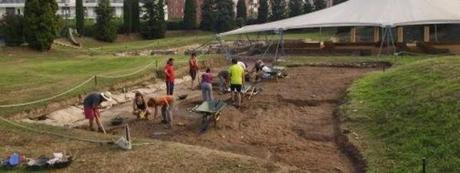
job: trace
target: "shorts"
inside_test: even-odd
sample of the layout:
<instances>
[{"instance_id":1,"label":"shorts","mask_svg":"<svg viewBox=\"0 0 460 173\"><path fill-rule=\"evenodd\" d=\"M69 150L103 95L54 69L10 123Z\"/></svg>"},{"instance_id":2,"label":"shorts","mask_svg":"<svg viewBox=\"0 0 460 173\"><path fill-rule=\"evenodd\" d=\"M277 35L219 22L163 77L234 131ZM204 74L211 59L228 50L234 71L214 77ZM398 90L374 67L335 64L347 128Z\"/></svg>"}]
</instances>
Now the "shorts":
<instances>
[{"instance_id":1,"label":"shorts","mask_svg":"<svg viewBox=\"0 0 460 173\"><path fill-rule=\"evenodd\" d=\"M192 69L189 71L190 77L191 75L192 80L195 80L196 79L197 71L199 70Z\"/></svg>"},{"instance_id":2,"label":"shorts","mask_svg":"<svg viewBox=\"0 0 460 173\"><path fill-rule=\"evenodd\" d=\"M231 83L230 88L232 92L237 92L241 93L242 89L242 85L240 84L232 84Z\"/></svg>"},{"instance_id":3,"label":"shorts","mask_svg":"<svg viewBox=\"0 0 460 173\"><path fill-rule=\"evenodd\" d=\"M84 108L84 112L85 118L91 120L95 118L96 114L99 114L99 110L98 109L88 108Z\"/></svg>"}]
</instances>

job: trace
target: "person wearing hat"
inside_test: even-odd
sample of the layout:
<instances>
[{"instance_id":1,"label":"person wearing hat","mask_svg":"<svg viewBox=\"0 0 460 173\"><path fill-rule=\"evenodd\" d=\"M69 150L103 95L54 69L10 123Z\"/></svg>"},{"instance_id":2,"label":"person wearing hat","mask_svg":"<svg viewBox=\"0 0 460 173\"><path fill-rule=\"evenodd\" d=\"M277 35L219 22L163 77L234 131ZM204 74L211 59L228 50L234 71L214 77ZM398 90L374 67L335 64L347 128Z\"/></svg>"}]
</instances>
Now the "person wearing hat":
<instances>
[{"instance_id":1,"label":"person wearing hat","mask_svg":"<svg viewBox=\"0 0 460 173\"><path fill-rule=\"evenodd\" d=\"M165 96L160 96L154 97L149 99L147 103L148 107L153 108L154 108L154 118L155 120L157 116L159 111L158 112L159 107L161 107L161 111L162 117L163 118L161 122L163 124L168 124L168 128L172 128L173 124L173 118L172 111L174 104L175 100L174 96L167 95Z\"/></svg>"},{"instance_id":2,"label":"person wearing hat","mask_svg":"<svg viewBox=\"0 0 460 173\"><path fill-rule=\"evenodd\" d=\"M174 90L175 72L173 65L174 60L175 59L172 58L168 59L167 64L165 66L164 71L166 80L166 87L167 95L173 95Z\"/></svg>"},{"instance_id":3,"label":"person wearing hat","mask_svg":"<svg viewBox=\"0 0 460 173\"><path fill-rule=\"evenodd\" d=\"M138 120L146 118L148 121L150 113L147 109L147 104L145 101L143 94L139 93L141 92L137 92L136 91L135 96L133 103L133 113L137 118Z\"/></svg>"},{"instance_id":4,"label":"person wearing hat","mask_svg":"<svg viewBox=\"0 0 460 173\"><path fill-rule=\"evenodd\" d=\"M100 112L99 110L102 102L106 101L110 101L112 100L110 92L103 92L105 93L97 92L93 92L86 96L83 101L84 111L85 118L89 120L89 126L90 130L95 131L94 127L93 126L94 119L96 119L96 123L99 131L104 131L104 130L100 121Z\"/></svg>"}]
</instances>

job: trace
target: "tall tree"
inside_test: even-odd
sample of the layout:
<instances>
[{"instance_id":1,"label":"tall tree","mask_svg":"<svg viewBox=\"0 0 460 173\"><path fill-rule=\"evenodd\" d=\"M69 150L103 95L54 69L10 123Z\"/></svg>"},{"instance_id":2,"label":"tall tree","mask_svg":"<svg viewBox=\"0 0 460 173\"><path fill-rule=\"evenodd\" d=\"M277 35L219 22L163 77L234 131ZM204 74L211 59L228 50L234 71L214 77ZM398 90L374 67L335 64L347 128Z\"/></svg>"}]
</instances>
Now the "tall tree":
<instances>
[{"instance_id":1,"label":"tall tree","mask_svg":"<svg viewBox=\"0 0 460 173\"><path fill-rule=\"evenodd\" d=\"M76 7L75 11L76 15L76 28L79 34L81 35L84 31L84 13L83 0L76 0Z\"/></svg>"},{"instance_id":2,"label":"tall tree","mask_svg":"<svg viewBox=\"0 0 460 173\"><path fill-rule=\"evenodd\" d=\"M202 7L201 18L200 29L204 30L211 31L213 30L213 26L215 21L215 12L216 14L215 7L215 0L204 0Z\"/></svg>"},{"instance_id":3,"label":"tall tree","mask_svg":"<svg viewBox=\"0 0 460 173\"><path fill-rule=\"evenodd\" d=\"M305 14L310 13L314 11L314 7L310 1L311 0L305 0L305 2L303 6L303 13Z\"/></svg>"},{"instance_id":4,"label":"tall tree","mask_svg":"<svg viewBox=\"0 0 460 173\"><path fill-rule=\"evenodd\" d=\"M186 0L185 3L184 13L184 17L183 21L184 29L196 29L197 22L196 11L196 0Z\"/></svg>"},{"instance_id":5,"label":"tall tree","mask_svg":"<svg viewBox=\"0 0 460 173\"><path fill-rule=\"evenodd\" d=\"M259 0L258 14L257 18L257 22L260 23L266 23L268 20L269 13L269 9L268 0Z\"/></svg>"},{"instance_id":6,"label":"tall tree","mask_svg":"<svg viewBox=\"0 0 460 173\"><path fill-rule=\"evenodd\" d=\"M303 14L303 8L304 4L303 0L289 0L289 17L292 17L297 16Z\"/></svg>"},{"instance_id":7,"label":"tall tree","mask_svg":"<svg viewBox=\"0 0 460 173\"><path fill-rule=\"evenodd\" d=\"M286 0L271 0L271 9L272 13L270 18L272 22L273 21L274 21L286 18Z\"/></svg>"},{"instance_id":8,"label":"tall tree","mask_svg":"<svg viewBox=\"0 0 460 173\"><path fill-rule=\"evenodd\" d=\"M50 49L53 42L56 37L59 25L59 18L56 14L58 9L58 5L55 0L28 0L25 2L24 17L24 27L25 39L31 48L42 51Z\"/></svg>"},{"instance_id":9,"label":"tall tree","mask_svg":"<svg viewBox=\"0 0 460 173\"><path fill-rule=\"evenodd\" d=\"M247 10L246 3L245 1L247 0L238 0L237 5L237 13L236 18L237 16L237 22L240 27L244 25L245 25L245 24L247 20Z\"/></svg>"},{"instance_id":10,"label":"tall tree","mask_svg":"<svg viewBox=\"0 0 460 173\"><path fill-rule=\"evenodd\" d=\"M316 11L324 9L328 6L327 5L325 1L326 0L314 0L314 6L315 6L314 10Z\"/></svg>"},{"instance_id":11,"label":"tall tree","mask_svg":"<svg viewBox=\"0 0 460 173\"><path fill-rule=\"evenodd\" d=\"M117 29L115 24L113 20L113 14L114 12L110 4L110 0L99 0L98 6L97 6L95 11L97 16L96 18L95 31L95 38L102 41L111 42L115 41L117 36Z\"/></svg>"},{"instance_id":12,"label":"tall tree","mask_svg":"<svg viewBox=\"0 0 460 173\"><path fill-rule=\"evenodd\" d=\"M232 0L218 0L216 4L216 19L214 28L215 28L217 32L222 32L230 30L234 28L235 26L235 19L234 4Z\"/></svg>"},{"instance_id":13,"label":"tall tree","mask_svg":"<svg viewBox=\"0 0 460 173\"><path fill-rule=\"evenodd\" d=\"M146 0L143 7L145 9L144 13L142 17L141 27L140 32L141 30L141 35L146 39L164 38L165 37L166 27L166 23L164 19L165 16L164 11L164 1L162 0L158 0L156 4L154 0Z\"/></svg>"},{"instance_id":14,"label":"tall tree","mask_svg":"<svg viewBox=\"0 0 460 173\"><path fill-rule=\"evenodd\" d=\"M131 0L131 10L132 8L131 16L132 28L133 32L137 32L139 30L140 18L140 13L139 0Z\"/></svg>"},{"instance_id":15,"label":"tall tree","mask_svg":"<svg viewBox=\"0 0 460 173\"><path fill-rule=\"evenodd\" d=\"M132 15L131 0L123 0L123 27L125 31L127 34L131 33L133 29L132 28Z\"/></svg>"}]
</instances>

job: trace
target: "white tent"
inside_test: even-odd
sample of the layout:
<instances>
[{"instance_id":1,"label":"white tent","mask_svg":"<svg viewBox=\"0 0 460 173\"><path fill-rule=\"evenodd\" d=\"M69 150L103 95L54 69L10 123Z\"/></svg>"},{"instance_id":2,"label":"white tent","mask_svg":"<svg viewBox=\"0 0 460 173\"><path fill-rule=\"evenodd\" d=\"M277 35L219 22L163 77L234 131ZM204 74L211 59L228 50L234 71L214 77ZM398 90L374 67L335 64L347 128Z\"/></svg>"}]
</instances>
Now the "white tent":
<instances>
[{"instance_id":1,"label":"white tent","mask_svg":"<svg viewBox=\"0 0 460 173\"><path fill-rule=\"evenodd\" d=\"M392 27L412 25L437 24L456 23L460 23L460 0L350 0L346 2L326 9L311 13L269 23L254 25L249 25L229 32L218 34L221 36L257 32L283 30L306 28L332 27L351 26L365 26Z\"/></svg>"}]
</instances>

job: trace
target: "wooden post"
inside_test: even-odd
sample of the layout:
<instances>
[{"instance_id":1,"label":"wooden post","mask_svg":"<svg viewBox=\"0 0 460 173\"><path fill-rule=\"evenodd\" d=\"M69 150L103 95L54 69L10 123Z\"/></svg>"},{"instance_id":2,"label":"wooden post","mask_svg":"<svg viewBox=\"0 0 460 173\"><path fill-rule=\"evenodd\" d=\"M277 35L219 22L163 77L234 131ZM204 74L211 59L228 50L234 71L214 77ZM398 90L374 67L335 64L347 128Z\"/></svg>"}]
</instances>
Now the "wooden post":
<instances>
[{"instance_id":1,"label":"wooden post","mask_svg":"<svg viewBox=\"0 0 460 173\"><path fill-rule=\"evenodd\" d=\"M354 26L351 30L350 35L351 33L350 37L350 41L353 43L356 43L357 39L356 35L357 33L357 28L355 27Z\"/></svg>"},{"instance_id":2,"label":"wooden post","mask_svg":"<svg viewBox=\"0 0 460 173\"><path fill-rule=\"evenodd\" d=\"M397 42L399 43L403 43L404 41L404 28L402 27L397 27Z\"/></svg>"},{"instance_id":3,"label":"wooden post","mask_svg":"<svg viewBox=\"0 0 460 173\"><path fill-rule=\"evenodd\" d=\"M379 42L380 40L380 27L374 27L374 35L373 39L374 37L374 42Z\"/></svg>"},{"instance_id":4,"label":"wooden post","mask_svg":"<svg viewBox=\"0 0 460 173\"><path fill-rule=\"evenodd\" d=\"M126 140L130 142L131 140L130 130L129 125L127 125L125 126Z\"/></svg>"},{"instance_id":5,"label":"wooden post","mask_svg":"<svg viewBox=\"0 0 460 173\"><path fill-rule=\"evenodd\" d=\"M95 87L96 89L98 84L97 77L98 76L94 76Z\"/></svg>"},{"instance_id":6,"label":"wooden post","mask_svg":"<svg viewBox=\"0 0 460 173\"><path fill-rule=\"evenodd\" d=\"M424 42L430 42L430 26L424 26Z\"/></svg>"}]
</instances>

